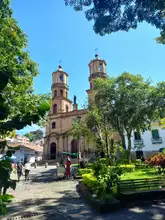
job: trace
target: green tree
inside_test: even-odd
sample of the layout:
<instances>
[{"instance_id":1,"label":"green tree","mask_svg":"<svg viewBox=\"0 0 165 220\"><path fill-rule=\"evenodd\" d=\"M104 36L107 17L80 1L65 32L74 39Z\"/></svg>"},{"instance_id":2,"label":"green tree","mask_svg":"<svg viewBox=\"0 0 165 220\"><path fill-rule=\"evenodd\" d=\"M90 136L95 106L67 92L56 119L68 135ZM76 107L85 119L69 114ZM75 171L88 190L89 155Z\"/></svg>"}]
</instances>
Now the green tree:
<instances>
[{"instance_id":1,"label":"green tree","mask_svg":"<svg viewBox=\"0 0 165 220\"><path fill-rule=\"evenodd\" d=\"M109 123L106 118L106 115L103 109L99 108L98 107L97 105L93 103L88 107L87 114L84 120L85 121L78 122L73 125L73 129L72 133L75 139L79 141L81 138L85 138L87 142L88 143L94 146L96 151L100 154L104 153L104 156L108 158L108 159L113 156L114 150L114 140L113 136L115 132L111 125Z\"/></svg>"},{"instance_id":2,"label":"green tree","mask_svg":"<svg viewBox=\"0 0 165 220\"><path fill-rule=\"evenodd\" d=\"M35 130L37 131L30 132L25 134L26 137L30 139L29 140L32 142L33 141L39 140L43 138L43 131L41 130Z\"/></svg>"},{"instance_id":3,"label":"green tree","mask_svg":"<svg viewBox=\"0 0 165 220\"><path fill-rule=\"evenodd\" d=\"M127 151L128 153L128 157L130 160L131 144L131 137L134 130L137 130L138 132L142 132L150 127L151 122L159 119L159 112L164 108L165 104L164 100L165 88L165 83L163 82L159 83L155 86L151 85L151 82L145 81L141 75L133 75L129 73L125 72L119 77L105 80L101 79L96 80L95 84L96 94L96 102L103 111L112 127L116 129L120 135L122 139L122 145L126 150L125 139L125 135L128 140L128 147Z\"/></svg>"},{"instance_id":4,"label":"green tree","mask_svg":"<svg viewBox=\"0 0 165 220\"><path fill-rule=\"evenodd\" d=\"M154 26L160 30L161 37L157 38L158 43L165 43L165 21L164 23L165 15L165 1L163 0L105 0L64 0L66 5L70 5L77 11L85 11L86 18L90 21L93 20L94 22L94 31L102 36L106 34L110 34L114 32L121 31L128 31L131 29L136 29L141 22L146 22Z\"/></svg>"},{"instance_id":5,"label":"green tree","mask_svg":"<svg viewBox=\"0 0 165 220\"><path fill-rule=\"evenodd\" d=\"M44 117L46 112L49 110L49 100L48 95L38 95L34 94L33 83L33 79L37 76L38 72L37 65L31 59L28 53L25 48L27 47L27 38L18 25L16 21L12 16L12 11L9 6L10 2L9 0L0 0L0 66L0 130L0 136L4 135L7 133L16 129L21 129L27 125L31 125L33 123L37 123L40 119Z\"/></svg>"},{"instance_id":6,"label":"green tree","mask_svg":"<svg viewBox=\"0 0 165 220\"><path fill-rule=\"evenodd\" d=\"M33 83L34 77L38 76L38 71L36 63L32 61L26 49L27 47L27 37L23 32L18 25L16 21L12 16L12 11L10 8L10 0L0 0L0 137L3 137L13 131L21 129L27 125L30 125L36 123L45 116L46 113L49 109L49 105L47 95L38 95L34 94ZM11 165L10 160L11 154L10 152L9 158L5 160L0 161L0 214L4 214L6 211L6 203L11 200L11 196L1 194L6 194L7 189L11 186L14 190L16 186L16 182L10 179ZM3 149L6 145L6 141L0 142L0 148Z\"/></svg>"}]
</instances>

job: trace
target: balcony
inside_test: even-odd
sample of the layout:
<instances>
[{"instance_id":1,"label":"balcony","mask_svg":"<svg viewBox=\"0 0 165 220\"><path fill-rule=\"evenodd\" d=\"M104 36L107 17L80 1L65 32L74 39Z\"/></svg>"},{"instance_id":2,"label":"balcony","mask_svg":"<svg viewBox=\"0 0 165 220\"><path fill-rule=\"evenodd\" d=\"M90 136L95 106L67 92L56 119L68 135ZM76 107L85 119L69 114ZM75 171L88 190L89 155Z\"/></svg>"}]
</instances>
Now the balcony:
<instances>
[{"instance_id":1,"label":"balcony","mask_svg":"<svg viewBox=\"0 0 165 220\"><path fill-rule=\"evenodd\" d=\"M134 139L134 145L136 146L143 145L143 139Z\"/></svg>"},{"instance_id":2,"label":"balcony","mask_svg":"<svg viewBox=\"0 0 165 220\"><path fill-rule=\"evenodd\" d=\"M162 144L162 138L160 137L156 138L152 138L152 144Z\"/></svg>"}]
</instances>

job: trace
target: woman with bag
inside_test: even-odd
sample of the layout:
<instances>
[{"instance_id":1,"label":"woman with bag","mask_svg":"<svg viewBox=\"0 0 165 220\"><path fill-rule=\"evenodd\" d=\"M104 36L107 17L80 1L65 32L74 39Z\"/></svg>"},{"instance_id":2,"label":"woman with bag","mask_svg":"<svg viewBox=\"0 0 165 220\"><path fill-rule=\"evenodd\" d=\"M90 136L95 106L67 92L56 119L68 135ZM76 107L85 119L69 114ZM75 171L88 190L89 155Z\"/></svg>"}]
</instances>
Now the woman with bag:
<instances>
[{"instance_id":1,"label":"woman with bag","mask_svg":"<svg viewBox=\"0 0 165 220\"><path fill-rule=\"evenodd\" d=\"M19 182L22 175L22 168L23 168L21 163L18 163L16 169L17 169L17 173L18 181Z\"/></svg>"}]
</instances>

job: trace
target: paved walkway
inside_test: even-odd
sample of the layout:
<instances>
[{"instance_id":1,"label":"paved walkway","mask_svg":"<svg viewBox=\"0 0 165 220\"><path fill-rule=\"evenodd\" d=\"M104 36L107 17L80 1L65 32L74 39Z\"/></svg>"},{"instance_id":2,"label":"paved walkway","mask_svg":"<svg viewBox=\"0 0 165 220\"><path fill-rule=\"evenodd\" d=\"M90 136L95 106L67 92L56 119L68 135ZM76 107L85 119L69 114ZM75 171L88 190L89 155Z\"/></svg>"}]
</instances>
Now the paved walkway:
<instances>
[{"instance_id":1,"label":"paved walkway","mask_svg":"<svg viewBox=\"0 0 165 220\"><path fill-rule=\"evenodd\" d=\"M21 219L52 220L63 220L67 219L72 220L76 220L80 219L85 220L87 219L102 220L161 220L165 219L165 204L163 203L156 205L149 206L145 207L137 207L130 209L123 209L119 212L113 213L106 215L100 215L91 210L84 202L80 197L76 191L77 182L72 180L63 181L55 181L55 179L53 167L49 167L48 169L42 168L32 169L31 174L31 180L27 182L23 180L18 183L16 191L10 191L7 193L12 193L15 197L15 198L9 207L8 214L3 220L8 220L10 219L15 220L21 218Z\"/></svg>"}]
</instances>

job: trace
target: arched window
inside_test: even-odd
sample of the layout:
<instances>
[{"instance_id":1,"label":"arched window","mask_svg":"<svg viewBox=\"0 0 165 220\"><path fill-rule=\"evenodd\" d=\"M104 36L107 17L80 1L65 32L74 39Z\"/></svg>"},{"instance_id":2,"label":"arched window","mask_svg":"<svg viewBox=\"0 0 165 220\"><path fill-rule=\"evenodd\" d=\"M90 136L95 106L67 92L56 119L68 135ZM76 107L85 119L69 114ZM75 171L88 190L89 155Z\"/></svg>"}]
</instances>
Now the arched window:
<instances>
[{"instance_id":1,"label":"arched window","mask_svg":"<svg viewBox=\"0 0 165 220\"><path fill-rule=\"evenodd\" d=\"M57 95L57 90L55 90L54 93L54 99Z\"/></svg>"},{"instance_id":2,"label":"arched window","mask_svg":"<svg viewBox=\"0 0 165 220\"><path fill-rule=\"evenodd\" d=\"M56 122L52 122L52 129L55 129L56 127Z\"/></svg>"},{"instance_id":3,"label":"arched window","mask_svg":"<svg viewBox=\"0 0 165 220\"><path fill-rule=\"evenodd\" d=\"M103 66L101 62L100 64L99 69L102 73L103 71Z\"/></svg>"},{"instance_id":4,"label":"arched window","mask_svg":"<svg viewBox=\"0 0 165 220\"><path fill-rule=\"evenodd\" d=\"M63 90L60 90L60 93L63 98Z\"/></svg>"},{"instance_id":5,"label":"arched window","mask_svg":"<svg viewBox=\"0 0 165 220\"><path fill-rule=\"evenodd\" d=\"M64 81L64 77L62 73L60 76L60 81L64 82L62 81Z\"/></svg>"},{"instance_id":6,"label":"arched window","mask_svg":"<svg viewBox=\"0 0 165 220\"><path fill-rule=\"evenodd\" d=\"M68 112L68 105L66 105L66 112Z\"/></svg>"},{"instance_id":7,"label":"arched window","mask_svg":"<svg viewBox=\"0 0 165 220\"><path fill-rule=\"evenodd\" d=\"M68 98L68 92L66 92L66 98Z\"/></svg>"},{"instance_id":8,"label":"arched window","mask_svg":"<svg viewBox=\"0 0 165 220\"><path fill-rule=\"evenodd\" d=\"M53 114L56 114L57 112L57 104L54 104L53 107Z\"/></svg>"}]
</instances>

